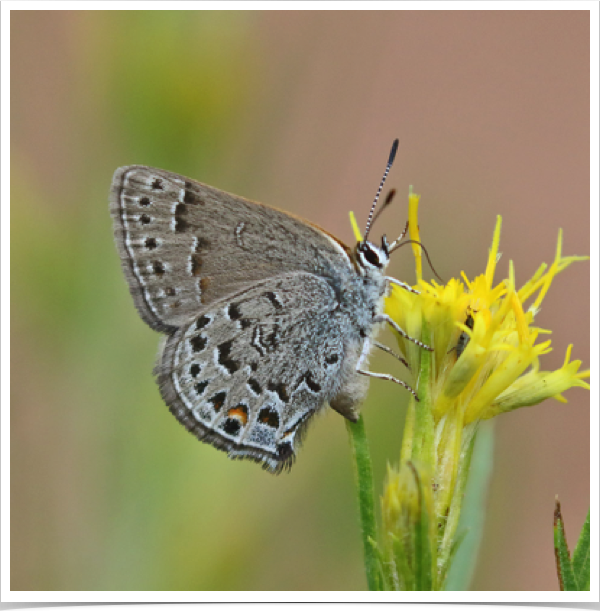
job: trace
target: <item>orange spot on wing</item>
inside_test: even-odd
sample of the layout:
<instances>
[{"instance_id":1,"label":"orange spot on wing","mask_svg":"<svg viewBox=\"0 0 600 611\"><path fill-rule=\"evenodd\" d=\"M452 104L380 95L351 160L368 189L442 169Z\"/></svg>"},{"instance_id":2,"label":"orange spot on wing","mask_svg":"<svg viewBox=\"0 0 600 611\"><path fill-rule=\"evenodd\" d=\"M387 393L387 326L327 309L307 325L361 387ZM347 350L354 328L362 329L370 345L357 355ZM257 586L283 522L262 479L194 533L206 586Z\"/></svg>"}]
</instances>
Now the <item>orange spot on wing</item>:
<instances>
[{"instance_id":1,"label":"orange spot on wing","mask_svg":"<svg viewBox=\"0 0 600 611\"><path fill-rule=\"evenodd\" d=\"M246 425L248 418L247 409L244 405L239 405L228 410L228 414L227 414L229 418L237 418L241 421L242 425Z\"/></svg>"}]
</instances>

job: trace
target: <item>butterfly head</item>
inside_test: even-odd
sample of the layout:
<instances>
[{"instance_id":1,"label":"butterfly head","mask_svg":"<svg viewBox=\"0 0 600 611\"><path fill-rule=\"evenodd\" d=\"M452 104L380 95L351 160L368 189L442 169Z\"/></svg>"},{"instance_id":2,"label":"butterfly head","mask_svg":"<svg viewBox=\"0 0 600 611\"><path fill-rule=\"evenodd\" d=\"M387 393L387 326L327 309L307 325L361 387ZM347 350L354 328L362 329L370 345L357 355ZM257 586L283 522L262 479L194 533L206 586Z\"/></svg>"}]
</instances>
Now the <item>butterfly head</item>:
<instances>
[{"instance_id":1,"label":"butterfly head","mask_svg":"<svg viewBox=\"0 0 600 611\"><path fill-rule=\"evenodd\" d=\"M385 181L395 158L398 146L398 138L393 143L389 156L385 171L371 207L363 239L357 243L355 250L355 260L362 274L366 276L381 276L389 261L390 255L390 248L385 235L382 238L380 248L367 239L374 219L375 209ZM384 208L388 205L396 191L392 191L390 196L385 201Z\"/></svg>"},{"instance_id":2,"label":"butterfly head","mask_svg":"<svg viewBox=\"0 0 600 611\"><path fill-rule=\"evenodd\" d=\"M359 268L364 275L382 274L389 262L389 245L384 234L380 248L368 240L362 240L357 243L355 250L355 259Z\"/></svg>"}]
</instances>

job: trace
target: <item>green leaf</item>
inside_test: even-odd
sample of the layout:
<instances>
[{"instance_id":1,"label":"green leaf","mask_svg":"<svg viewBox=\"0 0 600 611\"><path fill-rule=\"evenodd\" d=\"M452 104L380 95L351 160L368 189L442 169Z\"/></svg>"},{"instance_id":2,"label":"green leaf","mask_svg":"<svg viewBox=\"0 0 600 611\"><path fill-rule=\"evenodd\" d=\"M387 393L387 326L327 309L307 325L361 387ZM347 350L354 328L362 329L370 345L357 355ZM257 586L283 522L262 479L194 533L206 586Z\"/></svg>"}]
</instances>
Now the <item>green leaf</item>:
<instances>
[{"instance_id":1,"label":"green leaf","mask_svg":"<svg viewBox=\"0 0 600 611\"><path fill-rule=\"evenodd\" d=\"M457 532L447 563L447 578L444 583L445 575L439 576L445 590L452 591L463 591L468 589L476 566L476 557L482 540L486 511L486 503L493 466L494 442L494 426L492 420L480 424L476 439Z\"/></svg>"},{"instance_id":2,"label":"green leaf","mask_svg":"<svg viewBox=\"0 0 600 611\"><path fill-rule=\"evenodd\" d=\"M588 509L588 513L573 554L572 563L573 571L580 591L590 590L590 513Z\"/></svg>"},{"instance_id":3,"label":"green leaf","mask_svg":"<svg viewBox=\"0 0 600 611\"><path fill-rule=\"evenodd\" d=\"M462 543L469 532L469 529L464 529L457 532L451 547L449 556L445 567L442 567L438 578L443 590L462 590L467 588L469 582L465 579L465 587L456 587L459 585L463 585L459 583L461 582L453 583L446 581L449 569L453 566L453 562L458 550L460 549ZM465 573L470 577L470 571ZM470 563L466 566L469 568L472 563ZM449 584L451 588L448 587Z\"/></svg>"},{"instance_id":4,"label":"green leaf","mask_svg":"<svg viewBox=\"0 0 600 611\"><path fill-rule=\"evenodd\" d=\"M554 542L557 571L561 591L576 591L579 589L575 578L566 539L564 527L564 522L562 517L560 504L557 497L555 504L554 519Z\"/></svg>"}]
</instances>

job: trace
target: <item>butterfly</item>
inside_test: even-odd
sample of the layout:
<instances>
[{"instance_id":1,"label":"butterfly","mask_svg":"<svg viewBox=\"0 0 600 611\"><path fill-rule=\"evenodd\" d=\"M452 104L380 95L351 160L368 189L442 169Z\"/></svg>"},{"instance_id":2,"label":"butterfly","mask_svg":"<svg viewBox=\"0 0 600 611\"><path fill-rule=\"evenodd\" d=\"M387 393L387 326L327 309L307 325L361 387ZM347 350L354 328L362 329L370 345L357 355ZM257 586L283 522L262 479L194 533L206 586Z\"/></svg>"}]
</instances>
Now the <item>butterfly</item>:
<instances>
[{"instance_id":1,"label":"butterfly","mask_svg":"<svg viewBox=\"0 0 600 611\"><path fill-rule=\"evenodd\" d=\"M180 423L197 438L227 452L230 457L252 459L274 474L290 468L309 420L327 404L353 423L358 420L360 404L366 394L370 376L394 381L414 392L407 384L387 374L368 372L365 365L372 347L387 348L374 340L379 323L387 323L404 337L427 349L422 343L411 338L384 312L383 301L392 283L416 293L409 285L384 275L391 255L406 233L389 245L384 235L379 246L367 240L375 207L399 145L395 140L371 210L364 238L351 248L315 224L266 205L252 202L168 171L137 165L119 168L114 174L109 201L116 243L127 282L139 315L151 328L165 334L154 371L165 403Z\"/></svg>"}]
</instances>

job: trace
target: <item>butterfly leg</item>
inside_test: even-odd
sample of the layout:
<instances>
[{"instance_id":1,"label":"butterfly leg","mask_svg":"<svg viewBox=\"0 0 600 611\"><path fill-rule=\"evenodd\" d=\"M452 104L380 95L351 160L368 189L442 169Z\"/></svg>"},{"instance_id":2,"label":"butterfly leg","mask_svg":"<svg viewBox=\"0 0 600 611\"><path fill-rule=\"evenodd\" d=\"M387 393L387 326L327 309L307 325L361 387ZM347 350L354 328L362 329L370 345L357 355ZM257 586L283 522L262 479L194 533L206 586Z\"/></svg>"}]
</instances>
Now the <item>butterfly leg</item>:
<instances>
[{"instance_id":1,"label":"butterfly leg","mask_svg":"<svg viewBox=\"0 0 600 611\"><path fill-rule=\"evenodd\" d=\"M363 362L368 355L370 348L370 342L366 340L356 366L356 372L365 376L392 381L402 386L412 393L416 400L419 401L417 394L408 384L400 380L389 374L371 372L361 368ZM387 347L381 345L373 341L373 345L386 349ZM393 353L390 349L386 350Z\"/></svg>"},{"instance_id":2,"label":"butterfly leg","mask_svg":"<svg viewBox=\"0 0 600 611\"><path fill-rule=\"evenodd\" d=\"M389 374L370 372L365 370L357 369L357 373L370 377L392 381L402 386L410 392L414 396L417 401L419 401L418 395L416 393L408 384L400 380Z\"/></svg>"},{"instance_id":3,"label":"butterfly leg","mask_svg":"<svg viewBox=\"0 0 600 611\"><path fill-rule=\"evenodd\" d=\"M373 319L373 323L387 322L397 332L403 337L408 340L412 342L426 350L433 351L433 348L429 347L418 340L409 336L404 330L400 328L398 324L387 314L380 314Z\"/></svg>"},{"instance_id":4,"label":"butterfly leg","mask_svg":"<svg viewBox=\"0 0 600 611\"><path fill-rule=\"evenodd\" d=\"M405 367L407 367L410 372L410 367L408 362L401 356L392 350L388 347L376 341L372 341L373 345L378 348L390 354L403 363Z\"/></svg>"},{"instance_id":5,"label":"butterfly leg","mask_svg":"<svg viewBox=\"0 0 600 611\"><path fill-rule=\"evenodd\" d=\"M391 277L386 276L386 280L391 284L394 284L414 294L420 294L420 292L415 289L414 289L409 285L403 282Z\"/></svg>"}]
</instances>

